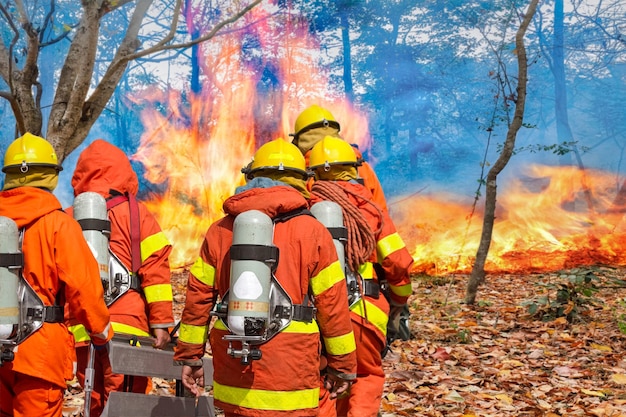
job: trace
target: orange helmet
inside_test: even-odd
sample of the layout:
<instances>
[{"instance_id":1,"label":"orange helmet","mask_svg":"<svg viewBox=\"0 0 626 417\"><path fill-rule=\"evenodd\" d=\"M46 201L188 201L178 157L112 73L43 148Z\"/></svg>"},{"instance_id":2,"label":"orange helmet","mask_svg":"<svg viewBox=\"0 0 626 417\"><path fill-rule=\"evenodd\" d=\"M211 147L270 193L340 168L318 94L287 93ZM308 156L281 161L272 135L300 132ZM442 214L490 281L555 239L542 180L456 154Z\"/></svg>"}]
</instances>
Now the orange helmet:
<instances>
[{"instance_id":1,"label":"orange helmet","mask_svg":"<svg viewBox=\"0 0 626 417\"><path fill-rule=\"evenodd\" d=\"M359 164L356 154L352 146L344 140L330 136L326 136L313 147L309 156L309 169L314 169L323 167L327 170L333 165L343 165L358 166Z\"/></svg>"},{"instance_id":2,"label":"orange helmet","mask_svg":"<svg viewBox=\"0 0 626 417\"><path fill-rule=\"evenodd\" d=\"M293 171L305 178L308 178L305 161L303 156L299 149L291 143L281 138L278 138L263 145L258 149L250 163L241 170L245 174L247 179L254 179L254 173L261 170Z\"/></svg>"},{"instance_id":3,"label":"orange helmet","mask_svg":"<svg viewBox=\"0 0 626 417\"><path fill-rule=\"evenodd\" d=\"M29 171L29 166L35 166L52 167L60 171L63 169L59 163L54 149L50 143L41 137L32 134L27 132L22 136L16 139L10 144L5 153L2 171L5 172L9 169L14 168L19 168L23 174Z\"/></svg>"},{"instance_id":4,"label":"orange helmet","mask_svg":"<svg viewBox=\"0 0 626 417\"><path fill-rule=\"evenodd\" d=\"M319 127L332 126L339 130L340 126L330 111L317 105L312 105L300 113L295 122L294 128L295 132L292 136L296 138L302 133L308 130Z\"/></svg>"}]
</instances>

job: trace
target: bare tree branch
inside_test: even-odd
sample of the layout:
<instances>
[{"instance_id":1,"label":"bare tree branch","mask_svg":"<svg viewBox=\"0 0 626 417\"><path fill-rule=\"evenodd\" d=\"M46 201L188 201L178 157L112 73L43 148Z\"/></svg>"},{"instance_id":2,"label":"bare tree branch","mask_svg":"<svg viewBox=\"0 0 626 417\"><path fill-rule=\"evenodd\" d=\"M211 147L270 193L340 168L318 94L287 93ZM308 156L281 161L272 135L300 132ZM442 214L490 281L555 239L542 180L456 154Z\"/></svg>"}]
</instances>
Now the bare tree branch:
<instances>
[{"instance_id":1,"label":"bare tree branch","mask_svg":"<svg viewBox=\"0 0 626 417\"><path fill-rule=\"evenodd\" d=\"M536 11L538 0L532 0L516 34L515 39L517 55L518 71L517 99L513 118L509 127L504 145L500 155L488 173L486 179L486 186L485 207L481 237L476 257L466 291L465 300L466 304L474 304L478 287L485 279L485 265L491 242L495 217L497 176L507 165L514 151L516 136L523 123L527 88L527 60L524 37L528 27Z\"/></svg>"}]
</instances>

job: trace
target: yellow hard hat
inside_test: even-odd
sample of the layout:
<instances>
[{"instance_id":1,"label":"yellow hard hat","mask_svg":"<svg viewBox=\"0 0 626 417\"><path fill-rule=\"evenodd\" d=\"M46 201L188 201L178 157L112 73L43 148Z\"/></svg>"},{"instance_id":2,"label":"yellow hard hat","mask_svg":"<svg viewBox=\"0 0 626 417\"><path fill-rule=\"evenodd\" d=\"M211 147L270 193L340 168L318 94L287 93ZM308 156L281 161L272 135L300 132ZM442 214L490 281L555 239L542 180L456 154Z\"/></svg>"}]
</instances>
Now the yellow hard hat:
<instances>
[{"instance_id":1,"label":"yellow hard hat","mask_svg":"<svg viewBox=\"0 0 626 417\"><path fill-rule=\"evenodd\" d=\"M307 130L320 127L331 126L339 130L340 126L330 111L317 105L312 105L300 113L295 122L294 132L293 136L297 138L297 136Z\"/></svg>"},{"instance_id":2,"label":"yellow hard hat","mask_svg":"<svg viewBox=\"0 0 626 417\"><path fill-rule=\"evenodd\" d=\"M359 164L356 154L352 146L344 140L330 136L326 136L312 148L309 157L309 169L315 169L321 167L328 169L333 165L343 165L358 166Z\"/></svg>"},{"instance_id":3,"label":"yellow hard hat","mask_svg":"<svg viewBox=\"0 0 626 417\"><path fill-rule=\"evenodd\" d=\"M27 132L22 136L13 141L6 150L4 160L3 172L7 172L8 169L17 168L23 173L28 172L30 166L35 166L52 167L60 171L64 168L59 164L55 150L49 142L42 138Z\"/></svg>"},{"instance_id":4,"label":"yellow hard hat","mask_svg":"<svg viewBox=\"0 0 626 417\"><path fill-rule=\"evenodd\" d=\"M305 161L303 156L299 149L294 145L282 138L278 138L263 145L258 149L253 158L252 162L241 170L245 174L247 179L252 179L255 172L262 170L293 171L300 175L304 178L308 178Z\"/></svg>"}]
</instances>

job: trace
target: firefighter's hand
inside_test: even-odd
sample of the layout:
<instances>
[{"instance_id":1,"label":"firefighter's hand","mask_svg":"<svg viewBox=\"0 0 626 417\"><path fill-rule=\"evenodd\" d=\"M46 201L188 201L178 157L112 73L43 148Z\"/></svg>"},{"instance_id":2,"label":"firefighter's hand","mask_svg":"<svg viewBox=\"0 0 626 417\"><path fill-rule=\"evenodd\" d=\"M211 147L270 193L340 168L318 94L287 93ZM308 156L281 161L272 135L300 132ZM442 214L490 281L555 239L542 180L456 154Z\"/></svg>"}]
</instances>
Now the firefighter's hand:
<instances>
[{"instance_id":1,"label":"firefighter's hand","mask_svg":"<svg viewBox=\"0 0 626 417\"><path fill-rule=\"evenodd\" d=\"M183 365L181 380L184 387L197 397L203 391L204 383L204 370L202 366L195 366Z\"/></svg>"},{"instance_id":2,"label":"firefighter's hand","mask_svg":"<svg viewBox=\"0 0 626 417\"><path fill-rule=\"evenodd\" d=\"M389 319L387 329L388 340L392 341L398 339L405 341L409 340L412 337L408 325L408 321L410 314L407 304L399 305L392 304L390 308Z\"/></svg>"},{"instance_id":3,"label":"firefighter's hand","mask_svg":"<svg viewBox=\"0 0 626 417\"><path fill-rule=\"evenodd\" d=\"M154 349L163 349L167 346L171 339L169 332L166 328L154 328L153 331L155 337L155 341L153 345Z\"/></svg>"},{"instance_id":4,"label":"firefighter's hand","mask_svg":"<svg viewBox=\"0 0 626 417\"><path fill-rule=\"evenodd\" d=\"M352 383L352 381L344 379L337 375L331 372L328 372L325 377L324 386L330 393L330 399L334 399L337 398L348 391L349 388Z\"/></svg>"}]
</instances>

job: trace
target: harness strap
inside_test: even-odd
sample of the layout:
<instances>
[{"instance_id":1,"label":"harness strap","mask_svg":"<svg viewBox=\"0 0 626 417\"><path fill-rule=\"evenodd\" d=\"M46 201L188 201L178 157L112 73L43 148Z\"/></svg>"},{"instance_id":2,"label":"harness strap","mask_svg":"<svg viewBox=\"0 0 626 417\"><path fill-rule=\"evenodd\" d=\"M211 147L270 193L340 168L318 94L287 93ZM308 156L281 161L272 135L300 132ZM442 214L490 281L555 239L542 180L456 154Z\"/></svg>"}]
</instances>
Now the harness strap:
<instances>
[{"instance_id":1,"label":"harness strap","mask_svg":"<svg viewBox=\"0 0 626 417\"><path fill-rule=\"evenodd\" d=\"M375 281L368 279L367 280L363 280L363 295L371 297L377 299L380 297L380 288L379 284Z\"/></svg>"},{"instance_id":2,"label":"harness strap","mask_svg":"<svg viewBox=\"0 0 626 417\"><path fill-rule=\"evenodd\" d=\"M273 315L274 318L283 319L291 319L292 321L296 321L310 323L314 320L317 309L315 307L297 304L290 307L284 306L276 306Z\"/></svg>"},{"instance_id":3,"label":"harness strap","mask_svg":"<svg viewBox=\"0 0 626 417\"><path fill-rule=\"evenodd\" d=\"M19 268L23 266L23 253L19 252L20 253L0 253L0 267L11 268Z\"/></svg>"},{"instance_id":4,"label":"harness strap","mask_svg":"<svg viewBox=\"0 0 626 417\"><path fill-rule=\"evenodd\" d=\"M64 321L64 307L59 305L54 305L52 306L44 306L43 309L39 308L27 308L26 313L28 317L32 317L36 321L43 321L47 323L60 323Z\"/></svg>"}]
</instances>

